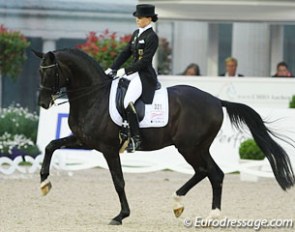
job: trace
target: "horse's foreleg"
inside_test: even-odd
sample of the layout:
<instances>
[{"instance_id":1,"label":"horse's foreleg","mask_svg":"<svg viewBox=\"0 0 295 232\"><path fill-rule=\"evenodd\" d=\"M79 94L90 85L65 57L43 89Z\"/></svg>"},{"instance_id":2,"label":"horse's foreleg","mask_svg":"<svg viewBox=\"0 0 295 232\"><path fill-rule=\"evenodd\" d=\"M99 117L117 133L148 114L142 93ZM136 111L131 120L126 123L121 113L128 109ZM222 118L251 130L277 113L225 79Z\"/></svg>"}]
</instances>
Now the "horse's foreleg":
<instances>
[{"instance_id":1,"label":"horse's foreleg","mask_svg":"<svg viewBox=\"0 0 295 232\"><path fill-rule=\"evenodd\" d=\"M42 195L46 195L50 190L51 188L51 184L49 180L47 179L49 175L50 171L50 165L52 157L54 151L61 148L82 148L82 146L74 136L69 136L64 138L53 140L46 146L45 153L40 173L41 183L41 187L40 185Z\"/></svg>"},{"instance_id":2,"label":"horse's foreleg","mask_svg":"<svg viewBox=\"0 0 295 232\"><path fill-rule=\"evenodd\" d=\"M120 158L118 154L104 154L105 157L108 164L109 168L115 188L120 200L121 208L121 210L119 214L111 220L110 225L120 225L122 224L122 220L130 215L130 211L127 199L125 192L125 183L122 170Z\"/></svg>"}]
</instances>

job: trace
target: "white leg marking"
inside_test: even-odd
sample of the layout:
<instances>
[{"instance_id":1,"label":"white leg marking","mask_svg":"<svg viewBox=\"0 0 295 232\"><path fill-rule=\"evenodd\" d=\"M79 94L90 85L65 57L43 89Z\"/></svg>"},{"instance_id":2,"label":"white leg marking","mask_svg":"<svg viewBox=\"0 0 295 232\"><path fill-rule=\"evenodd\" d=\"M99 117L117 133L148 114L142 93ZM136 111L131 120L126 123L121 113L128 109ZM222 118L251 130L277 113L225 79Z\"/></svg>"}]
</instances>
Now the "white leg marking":
<instances>
[{"instance_id":1,"label":"white leg marking","mask_svg":"<svg viewBox=\"0 0 295 232\"><path fill-rule=\"evenodd\" d=\"M179 217L182 213L184 209L184 206L182 202L183 196L179 196L174 192L172 196L173 200L173 210L176 217Z\"/></svg>"},{"instance_id":2,"label":"white leg marking","mask_svg":"<svg viewBox=\"0 0 295 232\"><path fill-rule=\"evenodd\" d=\"M172 196L174 201L173 205L173 209L177 209L183 207L184 207L183 202L182 204L183 196L178 196L175 191Z\"/></svg>"},{"instance_id":3,"label":"white leg marking","mask_svg":"<svg viewBox=\"0 0 295 232\"><path fill-rule=\"evenodd\" d=\"M206 220L213 219L221 219L221 213L220 209L216 208L217 209L211 210L211 211L206 219Z\"/></svg>"}]
</instances>

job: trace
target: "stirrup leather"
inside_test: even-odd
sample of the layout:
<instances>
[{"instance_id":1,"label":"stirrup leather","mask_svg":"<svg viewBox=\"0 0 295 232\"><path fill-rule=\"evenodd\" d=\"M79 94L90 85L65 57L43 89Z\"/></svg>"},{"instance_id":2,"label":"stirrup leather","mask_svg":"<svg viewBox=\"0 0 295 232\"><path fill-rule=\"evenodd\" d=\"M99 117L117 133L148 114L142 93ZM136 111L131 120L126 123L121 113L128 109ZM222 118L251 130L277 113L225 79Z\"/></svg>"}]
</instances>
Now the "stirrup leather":
<instances>
[{"instance_id":1,"label":"stirrup leather","mask_svg":"<svg viewBox=\"0 0 295 232\"><path fill-rule=\"evenodd\" d=\"M130 141L130 130L129 123L125 120L124 120L121 128L119 132L120 148L119 153L123 153L126 149L127 148Z\"/></svg>"}]
</instances>

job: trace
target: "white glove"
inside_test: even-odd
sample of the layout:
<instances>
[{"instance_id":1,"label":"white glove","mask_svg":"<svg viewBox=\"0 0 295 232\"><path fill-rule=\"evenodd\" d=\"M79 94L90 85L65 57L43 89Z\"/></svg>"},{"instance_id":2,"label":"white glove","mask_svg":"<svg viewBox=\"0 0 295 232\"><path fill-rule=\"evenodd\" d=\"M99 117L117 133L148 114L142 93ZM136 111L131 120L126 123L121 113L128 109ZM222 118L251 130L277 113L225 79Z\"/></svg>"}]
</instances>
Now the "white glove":
<instances>
[{"instance_id":1,"label":"white glove","mask_svg":"<svg viewBox=\"0 0 295 232\"><path fill-rule=\"evenodd\" d=\"M117 71L117 75L115 75L119 78L123 77L125 74L125 70L126 69L122 68Z\"/></svg>"},{"instance_id":2,"label":"white glove","mask_svg":"<svg viewBox=\"0 0 295 232\"><path fill-rule=\"evenodd\" d=\"M113 71L111 68L107 68L109 69L105 70L105 74L108 75Z\"/></svg>"}]
</instances>

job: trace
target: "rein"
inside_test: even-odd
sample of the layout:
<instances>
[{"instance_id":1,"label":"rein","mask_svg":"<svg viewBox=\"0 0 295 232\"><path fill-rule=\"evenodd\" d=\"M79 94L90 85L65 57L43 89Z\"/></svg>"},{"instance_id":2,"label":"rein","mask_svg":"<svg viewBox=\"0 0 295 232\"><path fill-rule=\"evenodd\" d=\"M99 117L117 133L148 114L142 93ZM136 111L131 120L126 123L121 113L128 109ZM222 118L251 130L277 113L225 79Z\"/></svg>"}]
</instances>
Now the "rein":
<instances>
[{"instance_id":1,"label":"rein","mask_svg":"<svg viewBox=\"0 0 295 232\"><path fill-rule=\"evenodd\" d=\"M58 70L58 63L55 63L50 65L45 66L41 65L40 66L41 69L45 69L56 68L57 70L55 76L56 76L55 83L54 87L50 87L44 86L40 83L40 89L41 89L52 92L51 97L54 104L59 106L68 102L70 101L68 100L64 101L57 104L55 104L55 100L67 95L69 94L67 93L73 93L86 92L71 99L71 101L75 101L86 96L87 96L96 90L102 89L106 86L107 82L103 83L99 83L92 85L75 89L63 91L61 90L59 85L60 81L60 78ZM67 84L69 81L69 79L66 79Z\"/></svg>"},{"instance_id":2,"label":"rein","mask_svg":"<svg viewBox=\"0 0 295 232\"><path fill-rule=\"evenodd\" d=\"M61 93L55 100L63 96L63 95L67 95L67 93L74 93L81 92L81 91L86 93L77 96L71 99L71 101L75 101L86 96L87 96L93 92L103 88L106 86L106 83L97 83L97 84L85 87L83 87L71 90L63 91L59 92ZM70 101L68 100L61 102L56 105L61 105L66 103ZM96 87L98 88L95 88Z\"/></svg>"}]
</instances>

